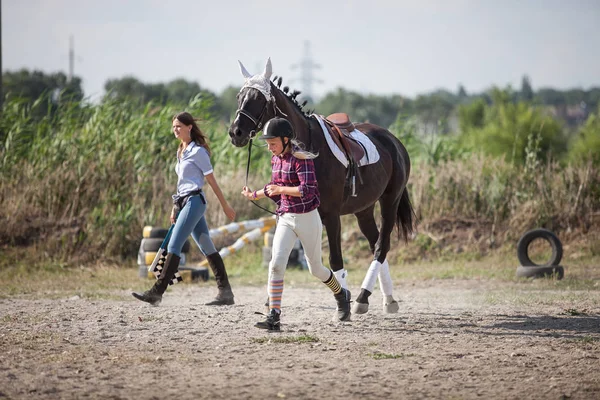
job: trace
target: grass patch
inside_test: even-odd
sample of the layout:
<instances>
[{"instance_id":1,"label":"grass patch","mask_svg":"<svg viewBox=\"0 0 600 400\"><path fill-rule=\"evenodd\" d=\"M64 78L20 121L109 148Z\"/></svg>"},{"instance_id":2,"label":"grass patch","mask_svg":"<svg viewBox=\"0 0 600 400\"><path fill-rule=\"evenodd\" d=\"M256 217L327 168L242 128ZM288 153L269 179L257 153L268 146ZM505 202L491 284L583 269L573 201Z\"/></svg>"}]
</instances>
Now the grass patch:
<instances>
[{"instance_id":1,"label":"grass patch","mask_svg":"<svg viewBox=\"0 0 600 400\"><path fill-rule=\"evenodd\" d=\"M534 281L527 284L508 287L505 289L494 290L483 294L483 303L491 305L532 306L547 306L558 307L564 311L561 315L579 315L571 312L581 312L582 308L588 305L592 306L600 300L600 291L596 290L575 290L565 287L550 285L542 280L538 282Z\"/></svg>"},{"instance_id":2,"label":"grass patch","mask_svg":"<svg viewBox=\"0 0 600 400\"><path fill-rule=\"evenodd\" d=\"M369 353L369 356L376 360L389 359L398 359L415 356L411 353L409 354L399 353L401 354L389 353L376 352L372 353Z\"/></svg>"},{"instance_id":3,"label":"grass patch","mask_svg":"<svg viewBox=\"0 0 600 400\"><path fill-rule=\"evenodd\" d=\"M578 316L587 315L587 310L583 310L579 311L579 310L572 308L568 308L570 309L565 309L563 313L560 314L565 315Z\"/></svg>"},{"instance_id":4,"label":"grass patch","mask_svg":"<svg viewBox=\"0 0 600 400\"><path fill-rule=\"evenodd\" d=\"M308 335L300 335L298 336L285 336L271 337L251 338L252 342L261 344L266 343L281 343L285 344L296 343L313 343L320 342L320 339L314 336Z\"/></svg>"},{"instance_id":5,"label":"grass patch","mask_svg":"<svg viewBox=\"0 0 600 400\"><path fill-rule=\"evenodd\" d=\"M600 342L600 338L591 336L585 336L581 338L573 339L575 340L582 343L591 343Z\"/></svg>"},{"instance_id":6,"label":"grass patch","mask_svg":"<svg viewBox=\"0 0 600 400\"><path fill-rule=\"evenodd\" d=\"M400 284L413 281L446 280L456 279L507 282L507 290L499 289L482 295L487 304L545 304L559 306L561 310L571 308L579 310L583 307L572 302L595 298L596 293L600 293L599 271L594 266L600 264L600 254L573 259L565 267L565 278L561 280L549 279L518 279L515 275L517 262L515 257L505 251L500 251L479 260L472 260L458 256L449 261L443 260L397 264L391 263L390 270L394 283ZM60 298L76 296L88 299L124 300L131 290L146 290L152 285L153 280L138 277L138 267L134 259L120 263L115 262L81 266L71 266L48 259L39 261L39 255L31 255L31 248L6 247L8 258L19 261L11 263L0 261L0 268L3 274L3 283L0 287L0 298L23 296L31 298ZM233 286L266 286L268 270L262 263L262 243L251 243L243 251L230 255L224 261ZM305 269L289 268L286 272L285 280L288 287L321 287L321 283ZM371 259L359 258L345 264L349 272L348 281L351 286L360 286ZM203 260L193 245L188 261L188 266ZM211 279L207 282L194 282L193 285L213 287L215 283L211 273ZM325 246L323 259L327 261L327 250ZM553 292L552 298L548 297L548 292Z\"/></svg>"}]
</instances>

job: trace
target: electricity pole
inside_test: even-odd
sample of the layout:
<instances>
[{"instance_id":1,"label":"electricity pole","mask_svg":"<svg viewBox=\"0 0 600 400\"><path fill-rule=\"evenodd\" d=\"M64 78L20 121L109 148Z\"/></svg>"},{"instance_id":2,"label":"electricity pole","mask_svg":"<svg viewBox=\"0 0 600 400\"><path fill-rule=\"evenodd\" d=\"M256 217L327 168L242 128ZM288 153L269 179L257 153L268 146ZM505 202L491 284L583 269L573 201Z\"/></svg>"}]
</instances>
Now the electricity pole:
<instances>
[{"instance_id":1,"label":"electricity pole","mask_svg":"<svg viewBox=\"0 0 600 400\"><path fill-rule=\"evenodd\" d=\"M0 110L2 109L4 97L3 90L2 77L3 79L2 60L2 27L1 20L2 22L1 11L2 7L1 2L1 0L0 1Z\"/></svg>"},{"instance_id":2,"label":"electricity pole","mask_svg":"<svg viewBox=\"0 0 600 400\"><path fill-rule=\"evenodd\" d=\"M74 75L74 57L75 59L74 52L74 42L72 34L69 38L69 65L68 78L68 82L72 82L71 81Z\"/></svg>"},{"instance_id":3,"label":"electricity pole","mask_svg":"<svg viewBox=\"0 0 600 400\"><path fill-rule=\"evenodd\" d=\"M313 61L310 52L310 41L306 40L304 43L304 53L302 59L298 63L291 65L292 69L300 68L300 80L302 88L302 92L305 98L309 99L309 101L314 102L312 87L313 87L313 83L324 83L321 79L316 78L313 74L313 71L322 67Z\"/></svg>"}]
</instances>

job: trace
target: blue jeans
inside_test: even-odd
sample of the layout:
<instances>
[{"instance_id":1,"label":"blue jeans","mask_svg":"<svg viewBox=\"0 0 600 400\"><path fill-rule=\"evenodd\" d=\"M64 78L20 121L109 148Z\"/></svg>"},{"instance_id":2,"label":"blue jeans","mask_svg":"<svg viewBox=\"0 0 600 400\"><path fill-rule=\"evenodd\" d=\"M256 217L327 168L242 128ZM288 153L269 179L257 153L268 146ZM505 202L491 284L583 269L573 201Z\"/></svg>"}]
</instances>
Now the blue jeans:
<instances>
[{"instance_id":1,"label":"blue jeans","mask_svg":"<svg viewBox=\"0 0 600 400\"><path fill-rule=\"evenodd\" d=\"M180 212L178 216L167 248L168 252L181 257L181 251L186 239L191 235L202 253L206 256L216 253L217 251L210 237L207 223L204 215L207 207L202 194L191 196L186 204Z\"/></svg>"}]
</instances>

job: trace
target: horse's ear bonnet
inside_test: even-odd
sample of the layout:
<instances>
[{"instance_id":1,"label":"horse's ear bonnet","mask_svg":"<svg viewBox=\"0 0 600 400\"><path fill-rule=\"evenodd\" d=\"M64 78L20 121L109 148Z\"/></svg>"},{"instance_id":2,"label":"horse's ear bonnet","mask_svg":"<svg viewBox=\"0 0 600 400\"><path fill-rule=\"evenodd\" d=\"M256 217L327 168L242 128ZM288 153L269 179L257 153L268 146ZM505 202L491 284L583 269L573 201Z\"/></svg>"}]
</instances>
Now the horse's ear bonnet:
<instances>
[{"instance_id":1,"label":"horse's ear bonnet","mask_svg":"<svg viewBox=\"0 0 600 400\"><path fill-rule=\"evenodd\" d=\"M294 138L294 133L293 128L289 121L283 118L276 117L269 120L264 126L262 136L261 134L260 139L270 139L280 137Z\"/></svg>"}]
</instances>

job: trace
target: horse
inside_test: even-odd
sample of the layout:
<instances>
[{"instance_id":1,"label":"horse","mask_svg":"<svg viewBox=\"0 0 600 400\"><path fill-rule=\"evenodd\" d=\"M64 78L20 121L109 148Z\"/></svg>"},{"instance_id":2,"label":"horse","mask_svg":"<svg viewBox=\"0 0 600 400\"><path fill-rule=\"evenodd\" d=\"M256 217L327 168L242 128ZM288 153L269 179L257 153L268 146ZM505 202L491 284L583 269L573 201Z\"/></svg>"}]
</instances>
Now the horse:
<instances>
[{"instance_id":1,"label":"horse","mask_svg":"<svg viewBox=\"0 0 600 400\"><path fill-rule=\"evenodd\" d=\"M344 268L341 244L341 215L354 214L362 233L368 241L373 258L362 284L360 293L353 305L352 311L357 314L365 314L369 308L368 298L372 293L378 277L383 297L383 312L388 313L398 313L399 306L393 295L393 286L386 257L390 249L390 238L395 226L406 242L412 236L416 219L407 188L411 165L409 155L403 144L388 130L370 123L354 124L356 129L365 134L375 146L379 155L379 161L358 167L353 186L348 184L348 168L335 158L328 144L317 116L304 110L305 103L299 104L296 98L300 91L289 92L288 86L281 89L281 78L274 77L271 82L272 65L269 57L262 73L251 75L239 60L239 69L246 81L237 95L238 107L228 132L232 144L237 147L246 147L269 119L279 116L288 119L294 128L296 139L304 145L306 150L318 154L314 162L321 202L318 211L326 231L330 250L329 261L331 269L342 286L347 289L347 272ZM381 216L381 228L377 226L373 209L379 201Z\"/></svg>"}]
</instances>

